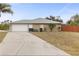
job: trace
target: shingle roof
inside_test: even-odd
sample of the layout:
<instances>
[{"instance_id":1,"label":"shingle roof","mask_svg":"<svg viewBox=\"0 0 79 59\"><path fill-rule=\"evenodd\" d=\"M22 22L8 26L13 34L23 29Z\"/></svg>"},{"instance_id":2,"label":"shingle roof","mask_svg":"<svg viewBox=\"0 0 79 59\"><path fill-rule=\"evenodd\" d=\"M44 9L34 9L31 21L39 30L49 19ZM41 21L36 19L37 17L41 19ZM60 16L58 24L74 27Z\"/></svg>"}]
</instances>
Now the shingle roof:
<instances>
[{"instance_id":1,"label":"shingle roof","mask_svg":"<svg viewBox=\"0 0 79 59\"><path fill-rule=\"evenodd\" d=\"M13 22L11 23L28 23L26 24L33 23L45 23L43 24L48 23L62 23L60 22L54 21L43 18L36 18L38 19L28 20L21 20Z\"/></svg>"}]
</instances>

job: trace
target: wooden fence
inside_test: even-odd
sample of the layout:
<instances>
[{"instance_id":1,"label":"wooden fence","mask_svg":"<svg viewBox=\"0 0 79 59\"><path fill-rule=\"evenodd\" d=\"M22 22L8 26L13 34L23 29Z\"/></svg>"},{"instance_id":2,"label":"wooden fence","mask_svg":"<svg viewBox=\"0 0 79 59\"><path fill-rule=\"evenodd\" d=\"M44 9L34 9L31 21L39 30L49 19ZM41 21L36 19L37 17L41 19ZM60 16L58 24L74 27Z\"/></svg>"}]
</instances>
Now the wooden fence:
<instances>
[{"instance_id":1,"label":"wooden fence","mask_svg":"<svg viewBox=\"0 0 79 59\"><path fill-rule=\"evenodd\" d=\"M61 25L61 31L66 31L75 32L79 32L79 26L75 26L67 25Z\"/></svg>"}]
</instances>

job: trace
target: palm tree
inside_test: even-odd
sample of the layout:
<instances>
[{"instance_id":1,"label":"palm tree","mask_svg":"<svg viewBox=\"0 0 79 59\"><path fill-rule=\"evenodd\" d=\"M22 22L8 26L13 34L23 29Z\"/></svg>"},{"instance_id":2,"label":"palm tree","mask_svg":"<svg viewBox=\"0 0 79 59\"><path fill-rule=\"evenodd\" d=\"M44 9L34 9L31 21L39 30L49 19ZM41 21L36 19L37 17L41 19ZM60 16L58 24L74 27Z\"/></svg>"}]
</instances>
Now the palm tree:
<instances>
[{"instance_id":1,"label":"palm tree","mask_svg":"<svg viewBox=\"0 0 79 59\"><path fill-rule=\"evenodd\" d=\"M9 13L13 14L13 11L11 9L11 5L4 3L0 3L0 16L1 18L1 14L4 13Z\"/></svg>"}]
</instances>

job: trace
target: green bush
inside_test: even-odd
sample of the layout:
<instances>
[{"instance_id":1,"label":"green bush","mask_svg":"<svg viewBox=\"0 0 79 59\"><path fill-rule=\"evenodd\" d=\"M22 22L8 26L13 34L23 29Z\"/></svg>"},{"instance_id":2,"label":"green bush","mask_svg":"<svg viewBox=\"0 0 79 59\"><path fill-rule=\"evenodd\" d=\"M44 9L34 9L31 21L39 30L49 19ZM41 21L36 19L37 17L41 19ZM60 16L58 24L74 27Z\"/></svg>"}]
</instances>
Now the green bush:
<instances>
[{"instance_id":1,"label":"green bush","mask_svg":"<svg viewBox=\"0 0 79 59\"><path fill-rule=\"evenodd\" d=\"M0 24L0 30L9 30L9 24Z\"/></svg>"},{"instance_id":2,"label":"green bush","mask_svg":"<svg viewBox=\"0 0 79 59\"><path fill-rule=\"evenodd\" d=\"M70 22L70 25L74 26L72 25L78 25L78 23L76 22Z\"/></svg>"}]
</instances>

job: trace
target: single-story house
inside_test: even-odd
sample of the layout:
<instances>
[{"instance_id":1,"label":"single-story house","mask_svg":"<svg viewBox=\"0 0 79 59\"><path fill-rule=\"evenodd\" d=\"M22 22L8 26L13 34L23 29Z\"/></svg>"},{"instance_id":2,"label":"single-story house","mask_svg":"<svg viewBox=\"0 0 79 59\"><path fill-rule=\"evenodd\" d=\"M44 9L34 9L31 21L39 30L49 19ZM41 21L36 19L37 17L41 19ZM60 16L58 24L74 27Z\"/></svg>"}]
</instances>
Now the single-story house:
<instances>
[{"instance_id":1,"label":"single-story house","mask_svg":"<svg viewBox=\"0 0 79 59\"><path fill-rule=\"evenodd\" d=\"M10 27L10 31L27 31L25 32L32 31L50 31L49 28L48 24L57 24L58 25L62 23L50 20L43 18L36 18L38 19L28 20L22 20L16 21L11 23Z\"/></svg>"}]
</instances>

